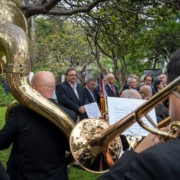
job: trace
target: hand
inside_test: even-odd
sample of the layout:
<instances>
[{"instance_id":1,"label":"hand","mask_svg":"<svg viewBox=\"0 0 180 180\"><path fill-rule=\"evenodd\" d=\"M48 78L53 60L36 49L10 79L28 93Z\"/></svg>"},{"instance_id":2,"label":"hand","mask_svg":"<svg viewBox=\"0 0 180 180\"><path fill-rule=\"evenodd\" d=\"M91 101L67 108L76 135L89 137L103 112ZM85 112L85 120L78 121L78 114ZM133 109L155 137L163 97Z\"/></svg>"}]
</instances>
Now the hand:
<instances>
[{"instance_id":1,"label":"hand","mask_svg":"<svg viewBox=\"0 0 180 180\"><path fill-rule=\"evenodd\" d=\"M99 95L101 98L105 95L103 93L99 92Z\"/></svg>"},{"instance_id":2,"label":"hand","mask_svg":"<svg viewBox=\"0 0 180 180\"><path fill-rule=\"evenodd\" d=\"M143 139L141 143L136 147L134 151L138 153L139 153L154 145L164 143L164 141L162 137L157 135L155 135L151 133L149 133L149 135ZM164 131L168 131L169 129L169 125L167 126L160 129L160 130Z\"/></svg>"},{"instance_id":3,"label":"hand","mask_svg":"<svg viewBox=\"0 0 180 180\"><path fill-rule=\"evenodd\" d=\"M149 135L144 138L140 144L136 147L134 151L138 153L139 153L154 145L159 144L164 142L165 141L161 138L158 138L160 137L155 135L151 133Z\"/></svg>"},{"instance_id":4,"label":"hand","mask_svg":"<svg viewBox=\"0 0 180 180\"><path fill-rule=\"evenodd\" d=\"M78 111L79 111L80 115L81 114L85 113L85 109L84 106L81 106Z\"/></svg>"}]
</instances>

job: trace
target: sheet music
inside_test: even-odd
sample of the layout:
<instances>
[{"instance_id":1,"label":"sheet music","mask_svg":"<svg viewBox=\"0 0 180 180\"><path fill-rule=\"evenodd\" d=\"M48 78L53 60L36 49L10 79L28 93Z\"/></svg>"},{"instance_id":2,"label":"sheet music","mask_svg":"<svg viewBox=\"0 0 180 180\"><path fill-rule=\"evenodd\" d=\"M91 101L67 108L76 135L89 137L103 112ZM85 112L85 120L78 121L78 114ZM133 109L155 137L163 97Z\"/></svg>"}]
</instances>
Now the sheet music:
<instances>
[{"instance_id":1,"label":"sheet music","mask_svg":"<svg viewBox=\"0 0 180 180\"><path fill-rule=\"evenodd\" d=\"M109 120L110 125L112 125L114 124L129 114L133 111L139 106L145 102L147 100L135 99L119 98L111 97L107 97L108 106ZM122 133L126 135L129 134L129 135L136 134L142 136L147 136L147 135L149 132L140 127L138 123L134 123L132 126ZM157 124L156 116L155 114L155 110L153 109L147 114L151 117L155 124ZM141 117L142 121L149 126L153 127L145 117Z\"/></svg>"},{"instance_id":2,"label":"sheet music","mask_svg":"<svg viewBox=\"0 0 180 180\"><path fill-rule=\"evenodd\" d=\"M91 104L84 105L86 112L88 116L88 118L97 118L101 117L101 114L98 106L96 102L92 102L94 103L89 103Z\"/></svg>"}]
</instances>

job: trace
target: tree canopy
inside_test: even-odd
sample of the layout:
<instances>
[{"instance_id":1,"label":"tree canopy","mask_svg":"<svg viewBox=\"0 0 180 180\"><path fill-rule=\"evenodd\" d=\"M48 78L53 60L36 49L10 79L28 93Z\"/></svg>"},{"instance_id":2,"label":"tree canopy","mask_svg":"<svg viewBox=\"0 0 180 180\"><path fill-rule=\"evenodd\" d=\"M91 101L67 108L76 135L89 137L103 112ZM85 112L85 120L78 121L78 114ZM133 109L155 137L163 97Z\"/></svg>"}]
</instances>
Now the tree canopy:
<instances>
[{"instance_id":1,"label":"tree canopy","mask_svg":"<svg viewBox=\"0 0 180 180\"><path fill-rule=\"evenodd\" d=\"M36 40L38 52L36 66L44 63L50 67L55 64L54 70L58 65L65 66L79 66L85 67L90 63L94 62L96 64L92 67L97 67L107 73L111 70L120 84L124 85L126 78L126 74L133 73L141 74L144 68L154 68L158 67L158 63L162 61L168 61L170 54L178 48L180 43L179 22L179 16L180 4L178 0L169 1L161 0L114 0L110 1L106 0L33 0L15 0L19 3L20 7L27 18L39 15L40 19L36 21ZM46 63L42 60L48 59Z\"/></svg>"}]
</instances>

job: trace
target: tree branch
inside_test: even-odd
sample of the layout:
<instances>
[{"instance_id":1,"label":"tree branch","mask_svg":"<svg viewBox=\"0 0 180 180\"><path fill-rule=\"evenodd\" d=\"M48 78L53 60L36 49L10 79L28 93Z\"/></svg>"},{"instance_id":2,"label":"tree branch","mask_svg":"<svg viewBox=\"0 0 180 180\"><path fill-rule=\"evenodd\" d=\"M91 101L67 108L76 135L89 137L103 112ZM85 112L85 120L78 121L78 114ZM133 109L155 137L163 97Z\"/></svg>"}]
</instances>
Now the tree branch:
<instances>
[{"instance_id":1,"label":"tree branch","mask_svg":"<svg viewBox=\"0 0 180 180\"><path fill-rule=\"evenodd\" d=\"M108 1L106 0L94 0L91 4L87 5L83 5L80 7L73 8L75 7L72 4L70 11L69 9L61 10L53 10L53 8L62 0L50 0L49 2L45 3L45 1L41 1L41 3L34 4L30 6L30 5L21 6L21 10L22 8L24 15L25 13L26 18L28 18L34 15L42 14L53 15L66 16L70 16L74 14L80 13L89 12L100 3L103 2Z\"/></svg>"}]
</instances>

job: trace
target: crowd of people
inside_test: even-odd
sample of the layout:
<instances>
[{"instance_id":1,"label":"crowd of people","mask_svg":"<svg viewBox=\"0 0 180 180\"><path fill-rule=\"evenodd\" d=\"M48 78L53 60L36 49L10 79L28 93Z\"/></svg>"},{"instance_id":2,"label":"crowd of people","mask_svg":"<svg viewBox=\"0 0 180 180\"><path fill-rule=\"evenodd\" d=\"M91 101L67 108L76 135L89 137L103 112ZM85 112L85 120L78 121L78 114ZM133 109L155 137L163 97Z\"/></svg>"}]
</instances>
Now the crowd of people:
<instances>
[{"instance_id":1,"label":"crowd of people","mask_svg":"<svg viewBox=\"0 0 180 180\"><path fill-rule=\"evenodd\" d=\"M68 142L66 138L58 128L47 119L37 113L22 105L18 105L12 109L8 118L7 122L0 132L0 150L6 149L13 143L11 153L7 165L6 174L0 163L0 170L5 180L40 180L38 179L49 180L68 179L67 166L65 159L65 152L70 150ZM123 90L120 94L118 88L115 84L115 79L114 74L110 73L103 77L104 92L102 92L100 85L100 81L93 78L88 78L84 87L77 82L77 71L73 68L67 68L65 75L65 81L55 85L55 79L52 73L45 71L40 71L33 76L31 83L32 87L43 96L56 104L68 114L75 123L87 117L86 111L84 105L95 102L99 105L103 93L106 96L136 99L143 99L147 100L160 91L169 83L180 75L180 50L178 50L171 58L167 67L168 79L164 73L160 75L158 80L154 81L152 75L145 75L143 83L139 86L137 77L134 73L128 76L127 83L123 88ZM150 142L154 136L150 133L134 151L129 151L129 146L124 136L120 136L123 144L124 153L111 169L100 178L102 180L130 179L134 180L155 179L178 179L180 174L179 167L179 138L173 141L164 144L162 139L156 138L155 144L161 144L150 147L153 144ZM161 103L156 109L157 122L159 122L169 115L168 111L170 111L171 121L179 121L179 110L180 100L173 94L169 99L169 103ZM52 99L54 90L57 96L58 104ZM157 169L161 172L156 173Z\"/></svg>"}]
</instances>

